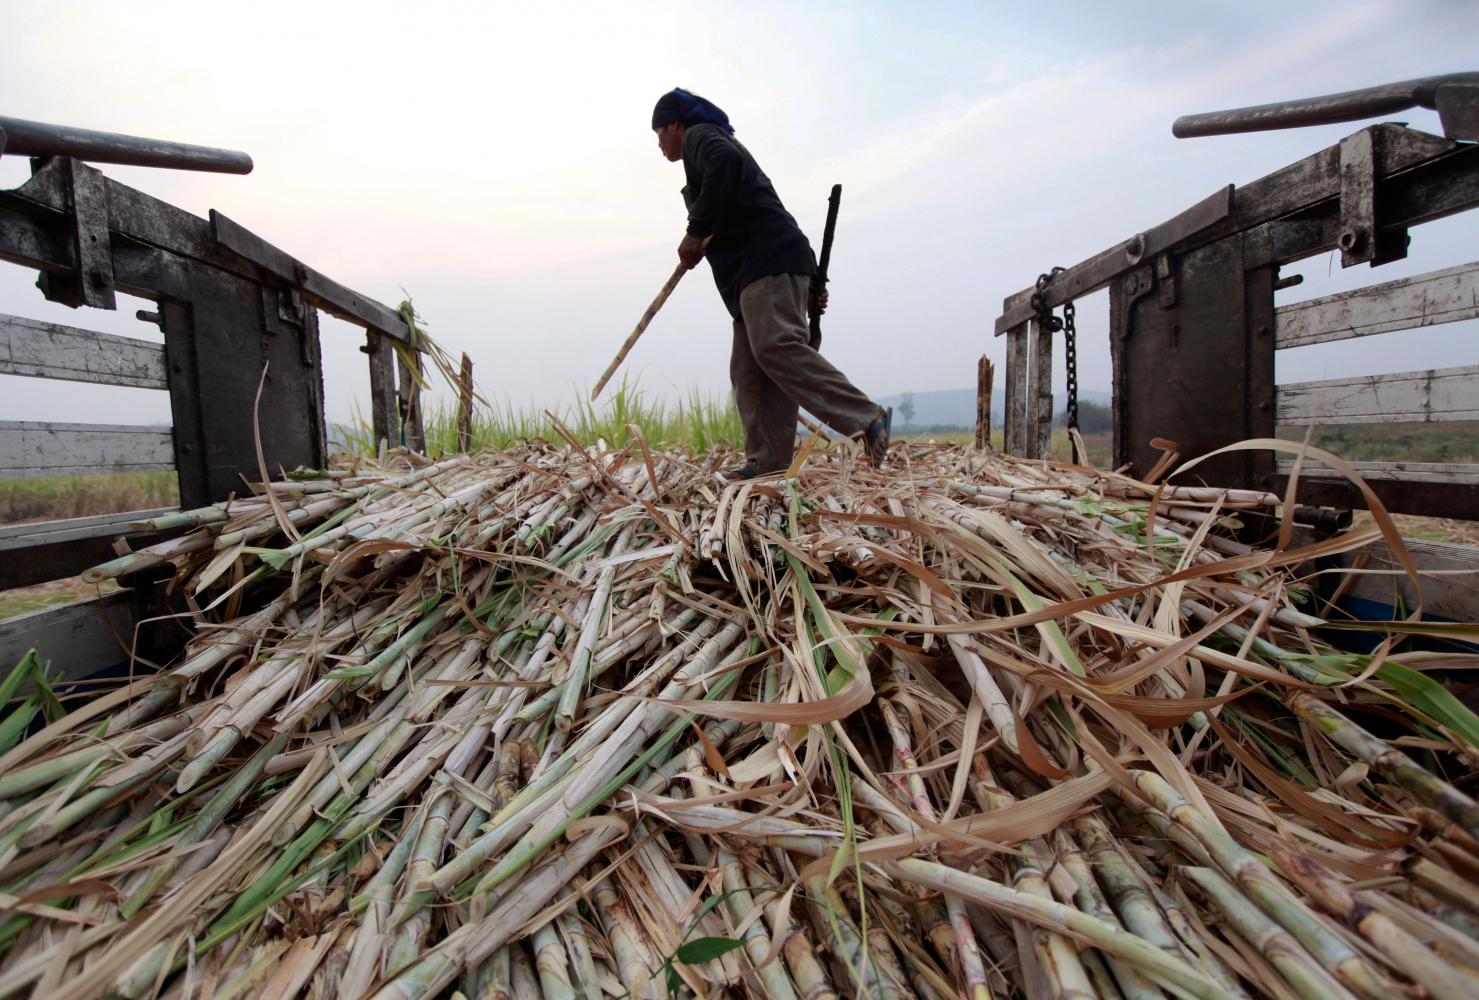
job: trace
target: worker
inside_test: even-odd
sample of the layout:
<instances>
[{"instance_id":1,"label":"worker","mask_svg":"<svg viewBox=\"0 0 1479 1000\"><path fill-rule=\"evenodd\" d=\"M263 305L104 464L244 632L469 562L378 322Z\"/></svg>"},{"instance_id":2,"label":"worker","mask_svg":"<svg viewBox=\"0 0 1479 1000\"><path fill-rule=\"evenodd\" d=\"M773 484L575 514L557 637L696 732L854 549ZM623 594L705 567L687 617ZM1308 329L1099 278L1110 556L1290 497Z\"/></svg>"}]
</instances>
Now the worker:
<instances>
[{"instance_id":1,"label":"worker","mask_svg":"<svg viewBox=\"0 0 1479 1000\"><path fill-rule=\"evenodd\" d=\"M793 456L799 407L803 407L841 434L861 439L867 457L875 467L881 465L889 444L891 413L864 395L810 343L807 306L825 309L825 291L811 289L818 268L811 246L749 151L736 139L726 114L708 100L682 89L673 89L657 101L651 122L662 154L671 162L683 161L687 183L683 190L689 222L677 252L681 262L690 269L707 256L719 292L734 322L730 375L745 438L746 464L723 473L728 480L746 479L787 470Z\"/></svg>"}]
</instances>

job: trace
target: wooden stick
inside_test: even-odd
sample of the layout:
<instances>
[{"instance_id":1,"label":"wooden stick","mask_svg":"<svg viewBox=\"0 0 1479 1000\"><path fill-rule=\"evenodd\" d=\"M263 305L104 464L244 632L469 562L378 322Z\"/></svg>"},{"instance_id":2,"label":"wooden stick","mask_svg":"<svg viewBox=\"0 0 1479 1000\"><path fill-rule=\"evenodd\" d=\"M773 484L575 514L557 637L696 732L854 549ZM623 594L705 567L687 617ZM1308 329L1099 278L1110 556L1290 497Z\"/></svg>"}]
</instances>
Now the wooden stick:
<instances>
[{"instance_id":1,"label":"wooden stick","mask_svg":"<svg viewBox=\"0 0 1479 1000\"><path fill-rule=\"evenodd\" d=\"M592 402L596 399L619 367L633 346L671 294L688 268L680 263L645 312L612 361L601 376L591 394Z\"/></svg>"},{"instance_id":2,"label":"wooden stick","mask_svg":"<svg viewBox=\"0 0 1479 1000\"><path fill-rule=\"evenodd\" d=\"M471 444L471 428L473 384L472 372L473 364L468 354L464 352L461 357L461 368L459 380L459 405L457 423L457 448L460 453L469 452Z\"/></svg>"},{"instance_id":3,"label":"wooden stick","mask_svg":"<svg viewBox=\"0 0 1479 1000\"><path fill-rule=\"evenodd\" d=\"M988 356L982 354L978 366L978 388L976 434L976 448L985 449L990 448L991 408L994 375L994 364Z\"/></svg>"},{"instance_id":4,"label":"wooden stick","mask_svg":"<svg viewBox=\"0 0 1479 1000\"><path fill-rule=\"evenodd\" d=\"M615 357L605 370L591 394L592 402L597 398L636 342L671 294L684 274L689 268L680 263L674 271L623 344ZM706 248L712 237L707 237L702 245Z\"/></svg>"},{"instance_id":5,"label":"wooden stick","mask_svg":"<svg viewBox=\"0 0 1479 1000\"><path fill-rule=\"evenodd\" d=\"M815 421L811 419L804 413L798 413L798 420L810 433L817 436L823 441L830 441L831 437L825 428Z\"/></svg>"}]
</instances>

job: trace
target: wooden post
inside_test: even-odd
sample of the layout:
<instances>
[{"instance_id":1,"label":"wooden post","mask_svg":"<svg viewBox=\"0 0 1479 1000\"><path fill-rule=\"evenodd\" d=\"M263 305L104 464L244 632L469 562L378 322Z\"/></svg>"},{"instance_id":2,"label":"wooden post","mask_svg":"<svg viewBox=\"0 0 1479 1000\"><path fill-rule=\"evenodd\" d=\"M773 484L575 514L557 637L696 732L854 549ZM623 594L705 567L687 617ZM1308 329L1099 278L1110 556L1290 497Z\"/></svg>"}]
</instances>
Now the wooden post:
<instances>
[{"instance_id":1,"label":"wooden post","mask_svg":"<svg viewBox=\"0 0 1479 1000\"><path fill-rule=\"evenodd\" d=\"M399 443L400 438L396 399L394 347L391 338L371 328L367 333L367 344L361 350L367 354L369 362L371 423L375 447L377 454L382 445L393 446Z\"/></svg>"},{"instance_id":2,"label":"wooden post","mask_svg":"<svg viewBox=\"0 0 1479 1000\"><path fill-rule=\"evenodd\" d=\"M413 347L396 353L398 365L398 400L401 418L403 445L414 452L424 453L426 449L421 405L419 376L421 369L421 352Z\"/></svg>"},{"instance_id":3,"label":"wooden post","mask_svg":"<svg viewBox=\"0 0 1479 1000\"><path fill-rule=\"evenodd\" d=\"M1027 323L1023 323L1006 332L1007 348L1005 388L1004 449L1008 454L1020 457L1026 456L1028 415L1027 396L1029 359Z\"/></svg>"},{"instance_id":4,"label":"wooden post","mask_svg":"<svg viewBox=\"0 0 1479 1000\"><path fill-rule=\"evenodd\" d=\"M990 449L992 395L994 379L994 364L988 356L983 354L978 362L978 389L976 431L976 448L981 449Z\"/></svg>"},{"instance_id":5,"label":"wooden post","mask_svg":"<svg viewBox=\"0 0 1479 1000\"><path fill-rule=\"evenodd\" d=\"M457 450L461 453L467 453L471 447L471 422L473 406L473 364L468 354L464 352L461 356L461 367L459 381L459 402L457 432Z\"/></svg>"},{"instance_id":6,"label":"wooden post","mask_svg":"<svg viewBox=\"0 0 1479 1000\"><path fill-rule=\"evenodd\" d=\"M1052 380L1053 332L1038 320L1034 318L1031 322L1030 376L1026 397L1026 450L1023 457L1037 459L1048 459L1053 412Z\"/></svg>"}]
</instances>

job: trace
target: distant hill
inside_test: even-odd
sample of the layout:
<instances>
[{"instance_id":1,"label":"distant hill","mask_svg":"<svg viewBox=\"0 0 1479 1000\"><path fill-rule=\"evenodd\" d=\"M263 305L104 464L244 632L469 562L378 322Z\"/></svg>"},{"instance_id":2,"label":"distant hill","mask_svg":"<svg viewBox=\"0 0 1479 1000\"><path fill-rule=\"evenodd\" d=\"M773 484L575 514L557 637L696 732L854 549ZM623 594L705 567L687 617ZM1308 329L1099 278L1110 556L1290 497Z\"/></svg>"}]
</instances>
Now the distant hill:
<instances>
[{"instance_id":1,"label":"distant hill","mask_svg":"<svg viewBox=\"0 0 1479 1000\"><path fill-rule=\"evenodd\" d=\"M879 398L880 405L894 408L894 427L901 428L904 422L900 408L905 395L912 395L915 411L911 427L947 427L974 428L976 412L976 389L970 388L902 393ZM993 395L992 425L1000 426L1004 413L1004 387L998 384ZM1110 392L1080 389L1080 399L1108 405L1111 397ZM1064 402L1060 394L1055 394L1055 409L1061 409Z\"/></svg>"}]
</instances>

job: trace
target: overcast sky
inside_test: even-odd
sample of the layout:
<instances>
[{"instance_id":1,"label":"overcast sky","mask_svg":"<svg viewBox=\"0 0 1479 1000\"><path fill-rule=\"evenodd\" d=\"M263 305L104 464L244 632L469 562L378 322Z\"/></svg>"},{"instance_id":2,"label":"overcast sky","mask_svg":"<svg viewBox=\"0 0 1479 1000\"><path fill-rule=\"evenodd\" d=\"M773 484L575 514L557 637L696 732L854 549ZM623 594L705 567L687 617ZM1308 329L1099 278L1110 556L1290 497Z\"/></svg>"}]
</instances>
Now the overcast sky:
<instances>
[{"instance_id":1,"label":"overcast sky","mask_svg":"<svg viewBox=\"0 0 1479 1000\"><path fill-rule=\"evenodd\" d=\"M0 81L4 115L243 149L257 164L248 177L106 167L108 175L203 216L214 207L320 271L393 307L406 289L443 345L472 355L485 394L520 405L561 406L594 381L671 270L684 224L681 166L662 160L648 122L655 98L681 84L721 105L817 247L831 183L843 184L825 352L871 395L971 386L979 353L1005 358L990 330L1004 298L1053 265L1069 265L1175 214L1228 182L1242 184L1336 142L1357 125L1179 141L1169 129L1177 114L1313 95L1479 66L1479 4L1459 0L1202 3L919 4L659 3L51 3L7 4ZM687 277L627 361L651 394L727 390L728 319L705 266ZM1473 323L1280 356L1282 381L1474 363ZM144 422L169 419L163 394L0 377L0 419ZM1408 261L1341 272L1338 255L1305 262L1306 284L1280 294L1283 302L1472 260L1479 256L1472 215L1416 229ZM0 266L0 311L158 340L127 299L115 314L50 306L33 287L34 273ZM341 421L368 396L358 330L329 320L323 326L328 418ZM1103 294L1080 304L1083 386L1109 387ZM29 174L25 160L0 158L0 186L15 187ZM1398 117L1439 133L1435 114L1417 110Z\"/></svg>"}]
</instances>

